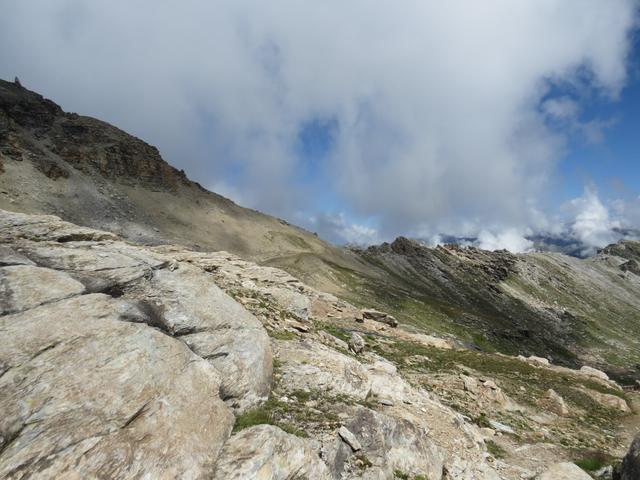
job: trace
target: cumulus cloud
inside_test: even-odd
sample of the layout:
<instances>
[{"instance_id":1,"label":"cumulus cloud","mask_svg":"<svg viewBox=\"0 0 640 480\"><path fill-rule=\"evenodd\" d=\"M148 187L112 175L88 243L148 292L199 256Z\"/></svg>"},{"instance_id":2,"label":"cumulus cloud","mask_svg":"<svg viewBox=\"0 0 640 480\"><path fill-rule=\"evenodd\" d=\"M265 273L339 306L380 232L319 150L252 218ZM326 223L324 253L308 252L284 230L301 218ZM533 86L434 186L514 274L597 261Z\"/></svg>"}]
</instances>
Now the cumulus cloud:
<instances>
[{"instance_id":1,"label":"cumulus cloud","mask_svg":"<svg viewBox=\"0 0 640 480\"><path fill-rule=\"evenodd\" d=\"M506 229L504 231L494 234L485 230L481 231L478 236L477 244L480 248L491 251L505 249L514 253L518 253L531 251L533 247L533 242L527 239L522 232L515 229Z\"/></svg>"},{"instance_id":2,"label":"cumulus cloud","mask_svg":"<svg viewBox=\"0 0 640 480\"><path fill-rule=\"evenodd\" d=\"M594 187L591 186L586 188L583 196L574 199L569 202L568 208L574 212L574 218L570 226L569 232L572 237L580 242L583 255L592 255L597 249L616 242L623 236L619 230L621 227L621 222L611 218L609 210L601 201Z\"/></svg>"},{"instance_id":3,"label":"cumulus cloud","mask_svg":"<svg viewBox=\"0 0 640 480\"><path fill-rule=\"evenodd\" d=\"M570 85L613 100L625 84L630 32L635 22L635 0L496 0L481 2L327 0L319 2L238 0L163 2L146 0L131 2L60 0L4 2L0 26L0 77L20 76L24 84L55 99L66 108L104 118L158 145L168 160L205 185L224 185L250 205L291 219L302 210L315 217L323 212L311 199L306 160L296 149L301 130L312 122L332 124L331 144L315 172L325 188L358 218L377 217L376 234L387 236L415 231L480 232L483 225L501 225L521 231L539 220L552 173L565 145L566 120L579 117L581 98L555 98L553 86ZM600 119L580 119L597 141ZM347 236L359 236L337 225Z\"/></svg>"}]
</instances>

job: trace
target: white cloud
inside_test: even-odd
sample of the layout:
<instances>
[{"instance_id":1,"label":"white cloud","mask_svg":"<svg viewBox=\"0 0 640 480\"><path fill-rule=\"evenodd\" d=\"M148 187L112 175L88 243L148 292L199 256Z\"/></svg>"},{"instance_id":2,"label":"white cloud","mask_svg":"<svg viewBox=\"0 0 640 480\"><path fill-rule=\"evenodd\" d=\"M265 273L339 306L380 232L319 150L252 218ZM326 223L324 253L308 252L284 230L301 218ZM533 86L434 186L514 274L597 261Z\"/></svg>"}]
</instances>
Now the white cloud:
<instances>
[{"instance_id":1,"label":"white cloud","mask_svg":"<svg viewBox=\"0 0 640 480\"><path fill-rule=\"evenodd\" d=\"M505 249L511 252L516 253L526 252L531 250L533 246L533 242L525 238L522 232L515 229L507 229L496 234L483 230L479 233L477 243L480 248L491 251Z\"/></svg>"},{"instance_id":2,"label":"white cloud","mask_svg":"<svg viewBox=\"0 0 640 480\"><path fill-rule=\"evenodd\" d=\"M240 0L160 2L150 0L133 2L58 0L4 2L0 25L0 77L20 76L24 84L54 98L66 108L104 118L158 145L168 160L204 184L212 184L234 168L233 186L251 206L291 218L302 209L314 209L308 191L300 182L300 159L294 148L300 127L315 118L335 120L335 143L323 168L328 172L326 188L344 201L344 209L362 218L380 217L379 233L384 236L421 230L453 232L494 223L521 230L539 221L552 172L565 144L563 129L549 125L549 115L567 118L580 110L579 100L549 99L549 82L574 85L614 99L626 81L625 63L636 6L635 0L496 0L479 2L328 0L315 2L295 0ZM588 134L598 139L598 119L580 119L594 124Z\"/></svg>"},{"instance_id":3,"label":"white cloud","mask_svg":"<svg viewBox=\"0 0 640 480\"><path fill-rule=\"evenodd\" d=\"M623 236L615 230L621 227L620 221L610 218L609 211L601 202L594 187L587 187L583 196L573 199L570 203L570 207L575 213L575 217L570 228L570 232L573 237L581 242L583 249L582 253L586 255L594 254L597 249L617 241Z\"/></svg>"}]
</instances>

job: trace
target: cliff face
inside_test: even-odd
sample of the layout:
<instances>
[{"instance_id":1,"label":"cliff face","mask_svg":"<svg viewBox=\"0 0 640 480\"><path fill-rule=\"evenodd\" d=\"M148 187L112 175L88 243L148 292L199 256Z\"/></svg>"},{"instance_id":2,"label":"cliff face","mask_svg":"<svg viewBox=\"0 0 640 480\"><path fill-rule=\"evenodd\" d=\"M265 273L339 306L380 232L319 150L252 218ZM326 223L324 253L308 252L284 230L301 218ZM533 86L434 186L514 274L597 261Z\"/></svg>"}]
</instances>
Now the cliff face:
<instances>
[{"instance_id":1,"label":"cliff face","mask_svg":"<svg viewBox=\"0 0 640 480\"><path fill-rule=\"evenodd\" d=\"M179 184L192 185L183 172L174 168L164 161L156 148L100 120L65 112L53 102L16 84L0 80L0 141L3 153L16 161L31 159L48 178L69 177L69 166L90 175L96 175L126 183L175 191Z\"/></svg>"}]
</instances>

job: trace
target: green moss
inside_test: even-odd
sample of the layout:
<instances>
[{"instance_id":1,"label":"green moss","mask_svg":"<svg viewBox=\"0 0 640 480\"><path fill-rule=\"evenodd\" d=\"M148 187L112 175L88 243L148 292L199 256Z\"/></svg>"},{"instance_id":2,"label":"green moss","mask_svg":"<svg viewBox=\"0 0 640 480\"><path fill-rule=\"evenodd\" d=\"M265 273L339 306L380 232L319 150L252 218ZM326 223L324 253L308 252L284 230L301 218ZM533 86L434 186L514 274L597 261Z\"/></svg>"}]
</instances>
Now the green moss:
<instances>
[{"instance_id":1,"label":"green moss","mask_svg":"<svg viewBox=\"0 0 640 480\"><path fill-rule=\"evenodd\" d=\"M284 423L278 425L281 429L287 433L300 437L304 438L308 438L308 434L294 425L292 424Z\"/></svg>"},{"instance_id":2,"label":"green moss","mask_svg":"<svg viewBox=\"0 0 640 480\"><path fill-rule=\"evenodd\" d=\"M316 322L316 328L323 330L333 336L346 342L348 342L351 336L351 332L345 328L342 328L332 323L326 322Z\"/></svg>"},{"instance_id":3,"label":"green moss","mask_svg":"<svg viewBox=\"0 0 640 480\"><path fill-rule=\"evenodd\" d=\"M478 417L474 419L474 422L481 428L492 428L488 418L486 417L485 413L481 413Z\"/></svg>"}]
</instances>

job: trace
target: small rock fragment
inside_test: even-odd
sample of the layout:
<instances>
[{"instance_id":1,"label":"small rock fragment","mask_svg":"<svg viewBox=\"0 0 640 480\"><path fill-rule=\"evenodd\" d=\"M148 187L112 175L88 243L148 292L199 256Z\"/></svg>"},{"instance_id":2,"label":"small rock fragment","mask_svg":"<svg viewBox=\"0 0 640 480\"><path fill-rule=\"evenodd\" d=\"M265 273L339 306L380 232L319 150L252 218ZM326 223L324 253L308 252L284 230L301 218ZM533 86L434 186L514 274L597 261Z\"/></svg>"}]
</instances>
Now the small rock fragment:
<instances>
[{"instance_id":1,"label":"small rock fragment","mask_svg":"<svg viewBox=\"0 0 640 480\"><path fill-rule=\"evenodd\" d=\"M552 389L549 389L546 394L545 399L547 404L552 412L560 416L569 416L569 411L563 398L556 392Z\"/></svg>"},{"instance_id":2,"label":"small rock fragment","mask_svg":"<svg viewBox=\"0 0 640 480\"><path fill-rule=\"evenodd\" d=\"M580 368L580 373L581 373L587 376L596 377L606 381L606 380L610 380L609 379L608 375L600 370L588 366L584 366Z\"/></svg>"},{"instance_id":3,"label":"small rock fragment","mask_svg":"<svg viewBox=\"0 0 640 480\"><path fill-rule=\"evenodd\" d=\"M360 443L352 432L347 429L347 428L343 426L337 431L342 440L346 443L351 447L353 451L358 451L362 448Z\"/></svg>"},{"instance_id":4,"label":"small rock fragment","mask_svg":"<svg viewBox=\"0 0 640 480\"><path fill-rule=\"evenodd\" d=\"M354 354L359 354L363 352L365 347L365 342L363 338L357 332L352 332L348 342L349 348Z\"/></svg>"}]
</instances>

